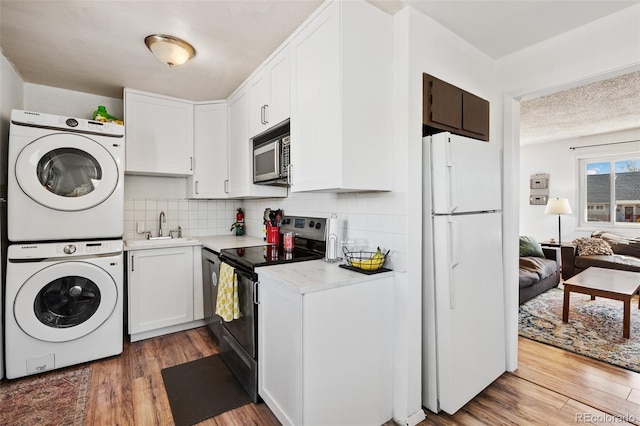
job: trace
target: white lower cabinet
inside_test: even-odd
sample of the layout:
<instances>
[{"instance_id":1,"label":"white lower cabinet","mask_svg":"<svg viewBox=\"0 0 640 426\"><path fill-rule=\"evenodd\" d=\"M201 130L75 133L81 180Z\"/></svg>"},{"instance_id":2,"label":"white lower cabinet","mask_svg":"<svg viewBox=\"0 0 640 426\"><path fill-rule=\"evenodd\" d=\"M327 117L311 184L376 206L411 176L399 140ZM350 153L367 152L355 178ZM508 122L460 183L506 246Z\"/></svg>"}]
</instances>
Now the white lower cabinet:
<instances>
[{"instance_id":1,"label":"white lower cabinet","mask_svg":"<svg viewBox=\"0 0 640 426\"><path fill-rule=\"evenodd\" d=\"M365 425L382 424L392 418L392 278L375 279L365 282L307 294L303 294L270 276L260 274L258 316L259 394L282 423L296 425Z\"/></svg>"},{"instance_id":2,"label":"white lower cabinet","mask_svg":"<svg viewBox=\"0 0 640 426\"><path fill-rule=\"evenodd\" d=\"M128 331L131 336L131 342L192 327L184 326L202 317L202 285L202 279L194 279L194 269L201 264L193 261L200 258L199 246L131 250L128 253Z\"/></svg>"}]
</instances>

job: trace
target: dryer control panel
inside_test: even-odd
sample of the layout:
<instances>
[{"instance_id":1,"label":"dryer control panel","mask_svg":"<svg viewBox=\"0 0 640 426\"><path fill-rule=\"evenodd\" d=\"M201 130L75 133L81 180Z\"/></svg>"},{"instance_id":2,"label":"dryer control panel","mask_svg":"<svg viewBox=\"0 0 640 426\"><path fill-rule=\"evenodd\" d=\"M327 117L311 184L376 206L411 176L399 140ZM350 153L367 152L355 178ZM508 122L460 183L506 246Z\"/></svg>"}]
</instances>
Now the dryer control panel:
<instances>
[{"instance_id":1,"label":"dryer control panel","mask_svg":"<svg viewBox=\"0 0 640 426\"><path fill-rule=\"evenodd\" d=\"M20 110L11 110L11 121L14 125L46 128L65 131L72 131L76 133L87 133L99 135L124 138L124 126L115 123L98 121L36 112Z\"/></svg>"}]
</instances>

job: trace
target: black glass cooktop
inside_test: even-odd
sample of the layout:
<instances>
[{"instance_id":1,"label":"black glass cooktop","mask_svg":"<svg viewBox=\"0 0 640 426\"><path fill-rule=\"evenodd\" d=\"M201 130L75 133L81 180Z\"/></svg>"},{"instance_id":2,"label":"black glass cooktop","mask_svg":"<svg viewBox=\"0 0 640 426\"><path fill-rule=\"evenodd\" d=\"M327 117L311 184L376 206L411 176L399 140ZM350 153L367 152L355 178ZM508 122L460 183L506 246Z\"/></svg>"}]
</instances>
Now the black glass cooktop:
<instances>
[{"instance_id":1,"label":"black glass cooktop","mask_svg":"<svg viewBox=\"0 0 640 426\"><path fill-rule=\"evenodd\" d=\"M254 267L293 262L320 259L324 256L317 252L307 249L299 247L294 247L294 249L289 251L285 251L282 245L265 245L240 248L225 249L221 250L221 257L223 261L227 259L235 262L246 268L253 269Z\"/></svg>"}]
</instances>

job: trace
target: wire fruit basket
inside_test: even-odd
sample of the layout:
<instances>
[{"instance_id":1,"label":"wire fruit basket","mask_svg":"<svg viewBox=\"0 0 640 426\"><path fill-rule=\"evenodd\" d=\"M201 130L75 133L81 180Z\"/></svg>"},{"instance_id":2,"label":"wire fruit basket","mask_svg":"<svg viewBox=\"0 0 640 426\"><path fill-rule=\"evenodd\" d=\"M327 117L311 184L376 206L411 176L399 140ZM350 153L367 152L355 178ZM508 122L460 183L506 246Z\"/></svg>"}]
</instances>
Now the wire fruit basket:
<instances>
[{"instance_id":1,"label":"wire fruit basket","mask_svg":"<svg viewBox=\"0 0 640 426\"><path fill-rule=\"evenodd\" d=\"M378 246L377 252L363 251L349 251L347 247L343 246L342 248L348 265L357 268L369 271L374 271L379 269L383 266L390 251L389 249L385 254Z\"/></svg>"}]
</instances>

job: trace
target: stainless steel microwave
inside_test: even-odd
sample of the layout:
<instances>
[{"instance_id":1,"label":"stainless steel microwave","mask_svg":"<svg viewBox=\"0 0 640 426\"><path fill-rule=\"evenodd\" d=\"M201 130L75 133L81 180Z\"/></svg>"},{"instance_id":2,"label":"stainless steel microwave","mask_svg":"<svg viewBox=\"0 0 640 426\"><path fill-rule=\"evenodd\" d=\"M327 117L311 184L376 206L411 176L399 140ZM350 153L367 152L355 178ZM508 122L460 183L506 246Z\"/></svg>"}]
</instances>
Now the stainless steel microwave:
<instances>
[{"instance_id":1,"label":"stainless steel microwave","mask_svg":"<svg viewBox=\"0 0 640 426\"><path fill-rule=\"evenodd\" d=\"M263 143L254 146L253 157L254 183L259 184L282 185L287 185L288 181L290 162L290 135L288 133Z\"/></svg>"}]
</instances>

